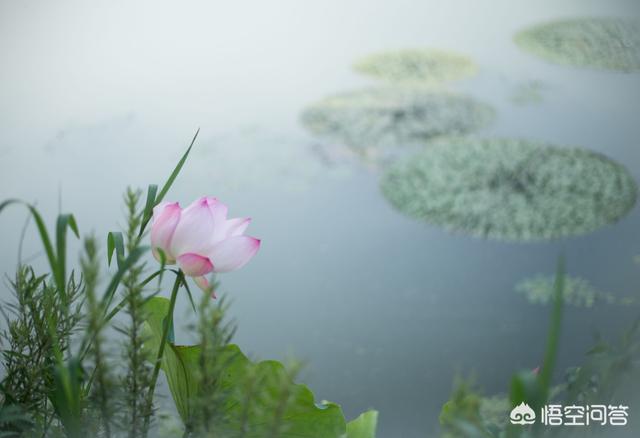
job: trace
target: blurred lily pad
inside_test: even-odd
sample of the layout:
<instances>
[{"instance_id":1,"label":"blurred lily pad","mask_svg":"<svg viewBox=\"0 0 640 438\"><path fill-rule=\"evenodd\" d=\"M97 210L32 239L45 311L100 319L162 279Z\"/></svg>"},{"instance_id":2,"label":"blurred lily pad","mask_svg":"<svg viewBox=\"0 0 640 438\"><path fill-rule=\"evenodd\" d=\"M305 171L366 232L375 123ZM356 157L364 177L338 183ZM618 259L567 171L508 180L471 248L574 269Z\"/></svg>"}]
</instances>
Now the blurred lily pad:
<instances>
[{"instance_id":1,"label":"blurred lily pad","mask_svg":"<svg viewBox=\"0 0 640 438\"><path fill-rule=\"evenodd\" d=\"M577 307L591 308L598 303L629 305L633 304L637 301L632 297L619 297L609 292L604 292L597 289L586 279L581 277L565 275L564 282L563 297L565 304ZM533 277L525 279L518 283L515 288L516 292L523 294L528 301L533 304L547 304L553 301L554 285L554 277L545 275L537 275Z\"/></svg>"},{"instance_id":2,"label":"blurred lily pad","mask_svg":"<svg viewBox=\"0 0 640 438\"><path fill-rule=\"evenodd\" d=\"M434 137L446 135L459 135L471 132L483 127L493 120L494 112L491 107L468 96L408 87L384 87L348 92L328 97L310 106L302 113L301 120L304 126L312 133L360 149L421 143Z\"/></svg>"},{"instance_id":3,"label":"blurred lily pad","mask_svg":"<svg viewBox=\"0 0 640 438\"><path fill-rule=\"evenodd\" d=\"M516 34L515 41L521 48L551 62L580 67L590 67L627 72L640 71L640 20L616 18L584 18L556 21L535 25Z\"/></svg>"},{"instance_id":4,"label":"blurred lily pad","mask_svg":"<svg viewBox=\"0 0 640 438\"><path fill-rule=\"evenodd\" d=\"M354 64L355 71L380 79L397 84L428 85L435 85L471 76L477 72L477 67L471 59L458 53L433 49L404 49L406 50L387 51L373 54L365 57Z\"/></svg>"},{"instance_id":5,"label":"blurred lily pad","mask_svg":"<svg viewBox=\"0 0 640 438\"><path fill-rule=\"evenodd\" d=\"M459 138L436 142L415 155L399 161L386 171L381 182L382 192L397 209L410 216L447 229L488 238L525 241L557 238L587 233L620 219L635 205L637 194L636 183L624 167L602 155L581 148L567 148L514 139L489 139L479 140Z\"/></svg>"}]
</instances>

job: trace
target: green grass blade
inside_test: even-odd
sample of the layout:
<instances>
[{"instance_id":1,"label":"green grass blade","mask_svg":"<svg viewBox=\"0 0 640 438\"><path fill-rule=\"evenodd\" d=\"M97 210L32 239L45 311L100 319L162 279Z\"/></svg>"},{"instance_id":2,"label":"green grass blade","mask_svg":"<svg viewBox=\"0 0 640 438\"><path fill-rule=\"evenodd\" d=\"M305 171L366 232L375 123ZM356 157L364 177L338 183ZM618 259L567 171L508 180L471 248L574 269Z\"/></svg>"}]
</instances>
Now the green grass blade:
<instances>
[{"instance_id":1,"label":"green grass blade","mask_svg":"<svg viewBox=\"0 0 640 438\"><path fill-rule=\"evenodd\" d=\"M181 158L171 174L160 191L156 199L155 203L156 205L164 199L164 197L172 185L182 168L187 159L199 133L200 129L198 128L189 146Z\"/></svg>"},{"instance_id":2,"label":"green grass blade","mask_svg":"<svg viewBox=\"0 0 640 438\"><path fill-rule=\"evenodd\" d=\"M156 197L158 189L158 185L152 184L148 186L147 195L145 205L142 216L140 231L141 236L144 228L152 216L153 212L153 209L156 204Z\"/></svg>"},{"instance_id":3,"label":"green grass blade","mask_svg":"<svg viewBox=\"0 0 640 438\"><path fill-rule=\"evenodd\" d=\"M192 148L196 140L200 130L199 127L186 151L181 158L158 194L154 201L154 206L161 202L164 198L178 175L187 159ZM142 222L139 234L141 236L148 223L151 218L151 214Z\"/></svg>"},{"instance_id":4,"label":"green grass blade","mask_svg":"<svg viewBox=\"0 0 640 438\"><path fill-rule=\"evenodd\" d=\"M549 329L545 354L539 380L542 392L542 404L546 403L553 374L557 354L560 335L562 318L563 302L565 267L564 257L560 257L558 262L554 286L554 300Z\"/></svg>"},{"instance_id":5,"label":"green grass blade","mask_svg":"<svg viewBox=\"0 0 640 438\"><path fill-rule=\"evenodd\" d=\"M56 227L56 265L54 273L57 286L64 302L66 302L66 251L67 229L71 228L75 235L79 238L78 228L74 217L70 214L60 214L58 217Z\"/></svg>"},{"instance_id":6,"label":"green grass blade","mask_svg":"<svg viewBox=\"0 0 640 438\"><path fill-rule=\"evenodd\" d=\"M125 255L124 244L124 240L123 236L121 232L109 232L107 237L107 241L108 263L110 265L114 251L115 249L116 254L116 258L117 266L120 267Z\"/></svg>"},{"instance_id":7,"label":"green grass blade","mask_svg":"<svg viewBox=\"0 0 640 438\"><path fill-rule=\"evenodd\" d=\"M52 275L58 288L63 291L64 289L64 277L60 283L60 279L57 273L58 265L56 255L44 222L41 216L35 207L23 201L15 199L10 199L0 203L0 214L7 206L14 204L19 204L28 208L36 224L50 267Z\"/></svg>"}]
</instances>

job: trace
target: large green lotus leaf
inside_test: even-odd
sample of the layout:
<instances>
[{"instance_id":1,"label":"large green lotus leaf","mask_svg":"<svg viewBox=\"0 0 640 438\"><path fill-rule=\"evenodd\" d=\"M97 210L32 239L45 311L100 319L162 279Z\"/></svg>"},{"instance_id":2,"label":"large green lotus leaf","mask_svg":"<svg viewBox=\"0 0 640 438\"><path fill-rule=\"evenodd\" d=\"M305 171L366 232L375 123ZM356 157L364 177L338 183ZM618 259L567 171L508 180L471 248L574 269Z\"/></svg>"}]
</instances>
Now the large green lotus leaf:
<instances>
[{"instance_id":1,"label":"large green lotus leaf","mask_svg":"<svg viewBox=\"0 0 640 438\"><path fill-rule=\"evenodd\" d=\"M435 225L477 236L505 240L531 240L550 239L587 233L618 220L627 214L636 203L637 186L633 178L623 166L599 154L580 148L561 147L514 139L488 139L478 140L461 138L433 143L414 155L396 163L387 170L381 181L382 192L397 209L408 215Z\"/></svg>"},{"instance_id":2,"label":"large green lotus leaf","mask_svg":"<svg viewBox=\"0 0 640 438\"><path fill-rule=\"evenodd\" d=\"M370 410L363 413L358 417L347 424L347 438L375 438L378 416L378 412L374 410Z\"/></svg>"},{"instance_id":3,"label":"large green lotus leaf","mask_svg":"<svg viewBox=\"0 0 640 438\"><path fill-rule=\"evenodd\" d=\"M435 91L417 87L380 87L347 92L328 97L306 108L301 115L301 122L310 132L321 137L344 144L359 152L378 148L418 145L423 145L425 141L441 136L463 135L478 130L491 122L495 114L491 107L466 95Z\"/></svg>"},{"instance_id":4,"label":"large green lotus leaf","mask_svg":"<svg viewBox=\"0 0 640 438\"><path fill-rule=\"evenodd\" d=\"M551 62L580 67L588 67L629 72L640 71L640 20L616 18L578 18L544 23L526 29L516 34L515 41L523 49Z\"/></svg>"},{"instance_id":5,"label":"large green lotus leaf","mask_svg":"<svg viewBox=\"0 0 640 438\"><path fill-rule=\"evenodd\" d=\"M236 345L228 345L222 354L226 365L223 373L221 386L228 395L225 408L225 421L218 430L237 431L241 423L244 410L244 395L242 389L247 387L247 377L266 383L260 387L262 393L252 401L251 415L248 419L249 429L248 437L261 437L264 426L270 422L273 415L270 405L260 406L272 397L276 397L280 389L279 383L289 376L283 365L275 361L264 361L253 365ZM346 433L345 419L340 407L332 403L315 404L313 393L304 385L292 384L288 386L292 392L283 415L284 430L279 436L286 438L340 438ZM162 364L170 390L182 419L186 423L191 416L190 402L198 390L196 379L200 350L200 346L180 346L172 345L165 352ZM152 352L157 351L162 334L163 323L169 308L169 301L161 297L156 297L149 300L146 306L148 314L147 327L151 334L146 347Z\"/></svg>"},{"instance_id":6,"label":"large green lotus leaf","mask_svg":"<svg viewBox=\"0 0 640 438\"><path fill-rule=\"evenodd\" d=\"M463 78L475 74L478 69L471 59L458 53L434 49L426 49L408 49L382 52L369 55L356 62L354 69L359 72L380 79L399 84L424 85L438 85L445 82Z\"/></svg>"}]
</instances>

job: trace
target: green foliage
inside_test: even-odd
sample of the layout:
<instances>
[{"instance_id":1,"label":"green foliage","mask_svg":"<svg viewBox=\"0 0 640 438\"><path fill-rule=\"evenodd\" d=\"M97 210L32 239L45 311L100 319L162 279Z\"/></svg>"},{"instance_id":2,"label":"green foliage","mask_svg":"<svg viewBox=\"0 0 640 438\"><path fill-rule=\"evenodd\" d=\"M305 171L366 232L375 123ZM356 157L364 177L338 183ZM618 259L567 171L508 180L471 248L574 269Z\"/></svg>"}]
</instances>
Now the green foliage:
<instances>
[{"instance_id":1,"label":"green foliage","mask_svg":"<svg viewBox=\"0 0 640 438\"><path fill-rule=\"evenodd\" d=\"M585 362L581 366L569 370L567 374L567 387L566 394L567 402L588 404L593 403L613 403L616 397L620 399L629 399L640 392L640 320L636 320L632 326L624 332L618 342L612 343L600 338L592 349L587 353Z\"/></svg>"},{"instance_id":2,"label":"green foliage","mask_svg":"<svg viewBox=\"0 0 640 438\"><path fill-rule=\"evenodd\" d=\"M556 392L551 385L558 348L561 326L563 303L562 297L565 278L564 261L561 257L558 264L554 285L554 306L550 317L547 342L542 369L539 373L528 371L522 371L512 375L508 399L501 396L489 398L482 397L468 384L463 381L456 382L451 399L443 405L440 420L444 438L491 437L525 437L531 430L505 423L510 409L522 403L527 403L536 413Z\"/></svg>"},{"instance_id":3,"label":"green foliage","mask_svg":"<svg viewBox=\"0 0 640 438\"><path fill-rule=\"evenodd\" d=\"M20 267L11 286L14 296L14 302L7 303L3 308L7 328L0 336L3 342L2 358L5 374L2 381L3 405L7 408L12 405L25 412L33 413L30 420L35 430L47 427L53 415L53 404L49 397L56 386L55 374L52 370L59 365L54 358L69 357L70 337L78 330L82 314L81 286L72 277L66 287L67 293L65 302L54 283L48 283L46 276L38 276L30 267Z\"/></svg>"},{"instance_id":4,"label":"green foliage","mask_svg":"<svg viewBox=\"0 0 640 438\"><path fill-rule=\"evenodd\" d=\"M126 372L120 382L124 397L120 400L121 428L128 431L128 436L132 438L142 436L146 434L152 411L145 402L147 391L151 383L151 369L143 348L147 338L144 332L144 327L146 316L144 305L143 287L140 283L140 279L143 268L141 265L135 265L123 280L125 306L124 311L128 317L126 325L118 326L117 329L125 336L127 348L123 352L122 358L126 366Z\"/></svg>"},{"instance_id":5,"label":"green foliage","mask_svg":"<svg viewBox=\"0 0 640 438\"><path fill-rule=\"evenodd\" d=\"M433 49L405 49L378 53L370 55L356 62L354 67L356 71L377 78L398 84L425 85L438 85L444 82L455 80L470 76L476 73L477 67L468 57L452 52Z\"/></svg>"},{"instance_id":6,"label":"green foliage","mask_svg":"<svg viewBox=\"0 0 640 438\"><path fill-rule=\"evenodd\" d=\"M500 407L504 407L503 418L485 415L482 408L485 401L473 388L471 384L460 380L454 385L454 389L451 397L443 406L439 417L439 421L443 431L442 438L471 437L486 437L494 436L495 432L499 430L504 426L510 406L506 398L503 398L499 403Z\"/></svg>"},{"instance_id":7,"label":"green foliage","mask_svg":"<svg viewBox=\"0 0 640 438\"><path fill-rule=\"evenodd\" d=\"M56 229L56 245L55 250L52 244L45 224L38 210L33 206L22 201L11 199L0 203L0 212L10 205L15 204L19 204L23 205L28 209L36 224L48 260L52 275L56 284L58 293L64 302L68 300L66 289L66 233L68 228L71 228L75 235L79 237L78 227L73 215L67 214L58 215Z\"/></svg>"},{"instance_id":8,"label":"green foliage","mask_svg":"<svg viewBox=\"0 0 640 438\"><path fill-rule=\"evenodd\" d=\"M375 438L376 428L377 426L378 412L374 410L370 410L363 413L358 417L347 424L347 438Z\"/></svg>"},{"instance_id":9,"label":"green foliage","mask_svg":"<svg viewBox=\"0 0 640 438\"><path fill-rule=\"evenodd\" d=\"M84 377L82 367L78 359L72 358L65 362L59 357L57 361L53 366L53 383L49 394L49 398L64 429L68 438L80 438L83 434L82 414L83 404L82 384Z\"/></svg>"},{"instance_id":10,"label":"green foliage","mask_svg":"<svg viewBox=\"0 0 640 438\"><path fill-rule=\"evenodd\" d=\"M447 229L482 237L506 240L531 240L550 239L587 233L614 222L626 215L635 204L637 196L637 184L624 167L602 155L578 148L564 148L522 140L504 139L492 139L478 140L461 138L438 142L425 148L420 152L391 166L384 175L381 182L382 193L397 209L410 216Z\"/></svg>"},{"instance_id":11,"label":"green foliage","mask_svg":"<svg viewBox=\"0 0 640 438\"><path fill-rule=\"evenodd\" d=\"M111 437L112 422L115 408L111 393L116 390L111 374L110 365L107 361L104 345L102 315L96 296L96 290L100 273L100 265L98 259L97 243L95 237L91 236L85 239L85 252L81 262L82 271L85 283L87 330L93 334L94 341L89 352L89 358L93 363L93 374L90 378L96 383L90 387L89 396L99 413L106 437Z\"/></svg>"},{"instance_id":12,"label":"green foliage","mask_svg":"<svg viewBox=\"0 0 640 438\"><path fill-rule=\"evenodd\" d=\"M98 246L95 236L84 240L84 253L80 259L81 277L73 272L67 277L66 252L67 228L79 235L73 215L58 215L54 247L40 213L32 206L13 199L0 204L0 212L9 205L19 203L26 205L35 221L49 264L50 272L40 276L29 266L20 266L11 284L15 300L0 308L7 321L7 329L0 334L3 377L0 383L0 437L135 437L156 436L153 420L156 416L154 395L159 371L163 369L184 424L180 434L196 437L301 437L344 438L347 429L341 409L333 403L316 404L309 388L293 383L299 365L287 368L275 361L252 363L230 341L235 326L224 321L224 300L214 307L208 294L203 300L197 331L201 338L198 346L178 346L173 341L173 311L180 287L184 287L193 302L184 274L179 270L170 270L176 274L171 300L153 298L162 288L163 273L168 270L163 262L157 271L148 274L142 257L149 249L141 245L154 206L163 199L184 164L196 136L160 191L150 184L144 206L139 209L142 192L128 189L124 197L128 222L124 229L107 235L107 264L116 256L115 272L111 275L102 294L97 293L102 279ZM369 413L354 422L349 429L361 433L354 438L372 438L376 419ZM155 292L146 290L155 278L158 282ZM120 302L112 307L112 299L121 294ZM75 355L70 346L79 347ZM119 347L116 356L112 344Z\"/></svg>"},{"instance_id":13,"label":"green foliage","mask_svg":"<svg viewBox=\"0 0 640 438\"><path fill-rule=\"evenodd\" d=\"M162 366L177 408L183 420L192 432L203 424L201 416L200 425L192 425L192 419L197 418L205 400L213 403L213 412L216 407L225 415L212 415L213 421L208 431L198 431L206 436L214 430L221 436L268 437L341 437L346 431L345 421L340 407L330 402L317 406L308 388L302 385L293 384L290 374L280 363L273 361L254 363L248 360L235 345L214 341L210 346L217 353L209 359L219 363L208 363L207 371L213 370L212 374L204 375L201 360L207 353L203 353L203 345L185 346L170 344L163 357ZM148 346L154 352L162 338L164 320L168 314L170 303L167 299L157 297L150 300L147 304L149 318L148 325L151 334ZM217 323L210 328L219 341L224 341L227 337L220 325L221 316L218 312Z\"/></svg>"},{"instance_id":14,"label":"green foliage","mask_svg":"<svg viewBox=\"0 0 640 438\"><path fill-rule=\"evenodd\" d=\"M551 62L580 67L587 67L628 72L640 71L640 21L636 19L608 18L577 18L550 22L537 25L519 32L515 37L516 43L523 49Z\"/></svg>"}]
</instances>

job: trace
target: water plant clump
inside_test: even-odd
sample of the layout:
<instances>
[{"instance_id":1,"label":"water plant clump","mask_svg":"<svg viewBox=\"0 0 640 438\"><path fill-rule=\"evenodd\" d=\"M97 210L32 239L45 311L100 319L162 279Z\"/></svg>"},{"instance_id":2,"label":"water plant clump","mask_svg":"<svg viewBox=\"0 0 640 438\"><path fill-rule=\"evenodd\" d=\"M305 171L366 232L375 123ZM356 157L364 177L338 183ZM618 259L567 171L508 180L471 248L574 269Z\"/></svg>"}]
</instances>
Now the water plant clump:
<instances>
[{"instance_id":1,"label":"water plant clump","mask_svg":"<svg viewBox=\"0 0 640 438\"><path fill-rule=\"evenodd\" d=\"M304 126L312 133L332 140L341 142L355 149L416 144L438 136L467 134L485 126L494 119L494 112L491 107L465 95L431 91L419 88L395 87L381 87L348 92L328 97L310 106L302 113L301 120Z\"/></svg>"},{"instance_id":2,"label":"water plant clump","mask_svg":"<svg viewBox=\"0 0 640 438\"><path fill-rule=\"evenodd\" d=\"M602 155L580 148L568 148L515 139L464 139L460 138L437 142L418 153L391 166L383 176L381 183L382 192L397 209L410 216L447 229L482 237L515 241L550 239L588 233L625 216L636 203L637 185L624 167Z\"/></svg>"},{"instance_id":3,"label":"water plant clump","mask_svg":"<svg viewBox=\"0 0 640 438\"><path fill-rule=\"evenodd\" d=\"M446 82L460 79L474 75L477 71L475 63L469 58L458 53L434 49L424 49L410 49L380 52L366 56L355 63L354 68L357 72L396 84L427 85L439 85Z\"/></svg>"},{"instance_id":4,"label":"water plant clump","mask_svg":"<svg viewBox=\"0 0 640 438\"><path fill-rule=\"evenodd\" d=\"M640 20L616 18L582 18L557 21L535 25L516 34L515 41L521 48L551 62L580 67L587 67L628 72L640 71Z\"/></svg>"}]
</instances>

